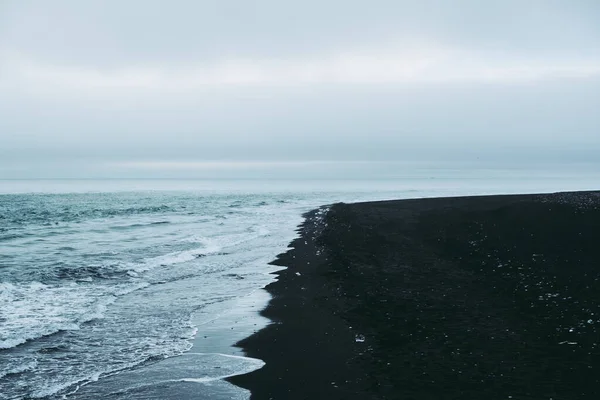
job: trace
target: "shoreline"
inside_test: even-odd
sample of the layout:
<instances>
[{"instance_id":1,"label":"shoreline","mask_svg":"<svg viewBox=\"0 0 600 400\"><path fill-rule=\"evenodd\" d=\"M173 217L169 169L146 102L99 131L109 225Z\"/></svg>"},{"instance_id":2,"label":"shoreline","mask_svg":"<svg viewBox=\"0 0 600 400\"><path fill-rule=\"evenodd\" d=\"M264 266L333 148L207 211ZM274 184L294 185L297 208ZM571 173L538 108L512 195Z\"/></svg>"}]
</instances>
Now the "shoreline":
<instances>
[{"instance_id":1,"label":"shoreline","mask_svg":"<svg viewBox=\"0 0 600 400\"><path fill-rule=\"evenodd\" d=\"M594 398L600 394L600 339L600 250L595 239L600 223L600 194L596 192L574 192L549 194L485 196L403 200L333 205L327 214L311 211L299 229L300 235L272 264L288 268L275 273L278 280L265 287L273 298L261 314L273 323L237 344L247 356L267 362L263 368L244 375L233 376L226 380L251 391L253 399L283 398L376 399L477 399L482 398L567 399Z\"/></svg>"}]
</instances>

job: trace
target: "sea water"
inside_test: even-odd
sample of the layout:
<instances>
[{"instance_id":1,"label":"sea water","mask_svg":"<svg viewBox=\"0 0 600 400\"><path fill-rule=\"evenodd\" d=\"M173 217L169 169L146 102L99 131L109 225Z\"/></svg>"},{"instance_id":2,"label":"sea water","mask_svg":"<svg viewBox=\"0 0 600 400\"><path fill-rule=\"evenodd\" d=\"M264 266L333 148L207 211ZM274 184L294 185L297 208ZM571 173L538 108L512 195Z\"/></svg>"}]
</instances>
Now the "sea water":
<instances>
[{"instance_id":1,"label":"sea water","mask_svg":"<svg viewBox=\"0 0 600 400\"><path fill-rule=\"evenodd\" d=\"M111 396L124 399L173 398L246 398L250 394L223 381L225 377L261 368L262 361L247 358L231 345L268 323L257 314L270 298L261 288L273 280L271 261L293 241L304 212L330 203L421 197L501 193L525 193L593 189L597 181L591 177L474 176L437 179L422 175L388 181L0 181L0 399L44 398L93 399Z\"/></svg>"}]
</instances>

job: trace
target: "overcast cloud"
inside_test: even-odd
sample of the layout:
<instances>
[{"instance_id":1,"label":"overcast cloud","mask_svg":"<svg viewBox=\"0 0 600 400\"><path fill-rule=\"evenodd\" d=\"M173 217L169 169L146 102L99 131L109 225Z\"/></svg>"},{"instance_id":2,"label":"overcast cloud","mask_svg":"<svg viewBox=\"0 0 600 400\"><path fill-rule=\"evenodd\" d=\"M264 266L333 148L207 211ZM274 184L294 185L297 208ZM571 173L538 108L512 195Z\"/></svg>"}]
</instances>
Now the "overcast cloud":
<instances>
[{"instance_id":1,"label":"overcast cloud","mask_svg":"<svg viewBox=\"0 0 600 400\"><path fill-rule=\"evenodd\" d=\"M231 176L269 169L295 171L347 170L351 163L358 172L370 161L374 171L383 171L385 163L489 160L497 165L509 164L508 158L536 163L561 163L595 160L600 145L600 2L593 0L515 0L493 1L466 0L276 1L113 0L97 1L0 0L0 178L44 177Z\"/></svg>"}]
</instances>

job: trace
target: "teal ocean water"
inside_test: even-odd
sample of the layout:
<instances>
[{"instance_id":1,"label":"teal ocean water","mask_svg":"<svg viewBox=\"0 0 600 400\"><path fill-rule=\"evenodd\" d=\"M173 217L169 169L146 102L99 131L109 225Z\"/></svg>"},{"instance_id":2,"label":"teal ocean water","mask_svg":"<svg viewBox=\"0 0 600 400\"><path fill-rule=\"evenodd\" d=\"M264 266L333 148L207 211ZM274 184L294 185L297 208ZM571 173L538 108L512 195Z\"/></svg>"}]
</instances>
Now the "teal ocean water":
<instances>
[{"instance_id":1,"label":"teal ocean water","mask_svg":"<svg viewBox=\"0 0 600 400\"><path fill-rule=\"evenodd\" d=\"M391 181L101 181L0 181L0 399L90 399L111 396L118 398L247 398L249 394L223 381L223 377L261 367L262 361L247 359L230 345L264 324L255 314L269 299L261 289L272 280L270 261L287 248L305 211L330 203L421 197L598 189L597 174L550 174L540 175L484 172L461 174L454 172L433 176L429 172Z\"/></svg>"}]
</instances>

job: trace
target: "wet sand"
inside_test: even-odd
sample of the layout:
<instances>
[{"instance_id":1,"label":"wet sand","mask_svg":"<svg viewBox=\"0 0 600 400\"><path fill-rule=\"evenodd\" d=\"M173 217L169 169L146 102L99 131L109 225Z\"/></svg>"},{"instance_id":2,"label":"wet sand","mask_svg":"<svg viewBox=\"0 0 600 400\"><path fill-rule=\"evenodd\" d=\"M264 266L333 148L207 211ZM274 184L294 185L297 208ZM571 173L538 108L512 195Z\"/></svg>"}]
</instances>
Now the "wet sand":
<instances>
[{"instance_id":1,"label":"wet sand","mask_svg":"<svg viewBox=\"0 0 600 400\"><path fill-rule=\"evenodd\" d=\"M250 390L254 399L600 399L600 194L589 192L534 195L473 197L409 200L333 205L328 213L311 212L300 229L301 237L292 243L292 248L274 262L288 269L277 272L278 280L267 287L273 298L262 314L274 323L238 344L248 356L264 360L267 364L259 370L227 380Z\"/></svg>"}]
</instances>

